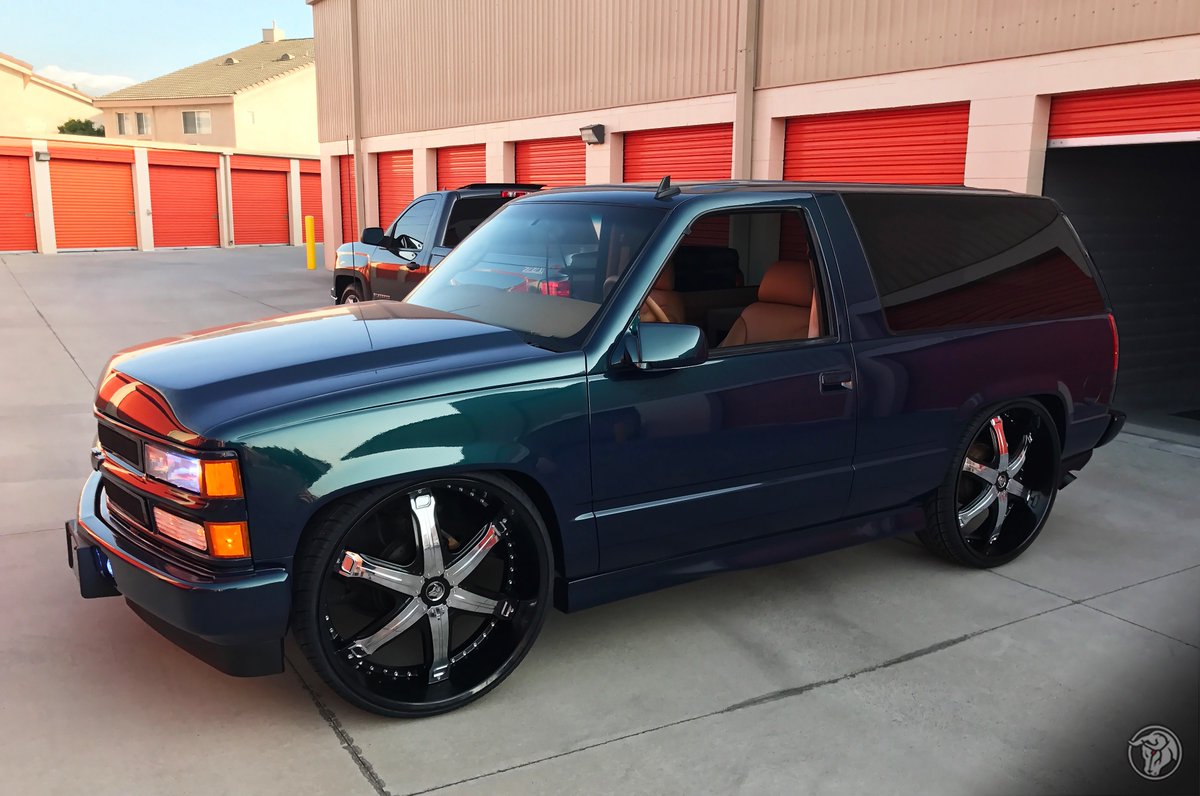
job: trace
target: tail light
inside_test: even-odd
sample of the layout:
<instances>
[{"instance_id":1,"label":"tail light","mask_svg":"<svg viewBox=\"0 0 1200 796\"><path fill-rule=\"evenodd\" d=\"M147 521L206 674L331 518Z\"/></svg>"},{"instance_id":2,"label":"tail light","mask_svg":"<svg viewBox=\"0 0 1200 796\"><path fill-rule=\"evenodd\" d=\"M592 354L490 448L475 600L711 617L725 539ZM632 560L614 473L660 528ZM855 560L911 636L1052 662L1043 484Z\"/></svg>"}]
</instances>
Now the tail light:
<instances>
[{"instance_id":1,"label":"tail light","mask_svg":"<svg viewBox=\"0 0 1200 796\"><path fill-rule=\"evenodd\" d=\"M512 190L505 190L500 193L501 198L506 198L511 199L526 195L530 191Z\"/></svg>"},{"instance_id":2,"label":"tail light","mask_svg":"<svg viewBox=\"0 0 1200 796\"><path fill-rule=\"evenodd\" d=\"M570 282L567 280L542 280L539 284L539 288L540 292L546 295L565 297L570 297L571 293L570 288Z\"/></svg>"},{"instance_id":3,"label":"tail light","mask_svg":"<svg viewBox=\"0 0 1200 796\"><path fill-rule=\"evenodd\" d=\"M1114 315L1110 312L1108 316L1112 337L1113 363L1113 371L1114 381L1118 370L1119 358L1119 337Z\"/></svg>"}]
</instances>

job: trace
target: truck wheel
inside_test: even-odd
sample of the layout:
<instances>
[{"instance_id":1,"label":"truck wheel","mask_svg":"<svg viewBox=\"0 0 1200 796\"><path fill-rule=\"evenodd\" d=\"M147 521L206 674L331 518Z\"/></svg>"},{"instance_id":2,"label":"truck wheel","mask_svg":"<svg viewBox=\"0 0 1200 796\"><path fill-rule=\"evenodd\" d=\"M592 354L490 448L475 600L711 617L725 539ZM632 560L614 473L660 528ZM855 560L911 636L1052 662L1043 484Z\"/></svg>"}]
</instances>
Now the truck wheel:
<instances>
[{"instance_id":1,"label":"truck wheel","mask_svg":"<svg viewBox=\"0 0 1200 796\"><path fill-rule=\"evenodd\" d=\"M326 510L306 533L296 560L293 626L299 644L312 665L333 690L356 706L389 717L418 717L439 714L465 705L494 688L516 668L537 638L549 604L552 569L551 548L546 528L534 505L510 480L478 473L372 490L348 498Z\"/></svg>"},{"instance_id":2,"label":"truck wheel","mask_svg":"<svg viewBox=\"0 0 1200 796\"><path fill-rule=\"evenodd\" d=\"M362 290L357 281L353 281L347 287L343 289L339 299L339 303L346 304L358 303L364 300Z\"/></svg>"},{"instance_id":3,"label":"truck wheel","mask_svg":"<svg viewBox=\"0 0 1200 796\"><path fill-rule=\"evenodd\" d=\"M955 453L951 467L929 508L929 523L918 535L924 544L939 555L961 565L988 569L1012 561L1029 547L1045 525L1058 491L1061 452L1057 429L1046 409L1034 400L1018 400L990 408L972 420Z\"/></svg>"}]
</instances>

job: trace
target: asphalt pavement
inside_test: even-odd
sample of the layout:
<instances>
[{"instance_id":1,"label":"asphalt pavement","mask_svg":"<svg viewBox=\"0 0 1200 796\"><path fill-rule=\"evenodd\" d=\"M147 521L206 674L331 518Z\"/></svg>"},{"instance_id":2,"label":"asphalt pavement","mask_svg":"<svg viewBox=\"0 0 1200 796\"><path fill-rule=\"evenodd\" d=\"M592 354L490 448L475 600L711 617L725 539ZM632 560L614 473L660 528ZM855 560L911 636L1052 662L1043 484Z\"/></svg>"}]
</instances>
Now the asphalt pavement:
<instances>
[{"instance_id":1,"label":"asphalt pavement","mask_svg":"<svg viewBox=\"0 0 1200 796\"><path fill-rule=\"evenodd\" d=\"M757 570L733 573L570 615L552 614L532 653L505 684L479 702L446 716L414 721L386 720L352 708L328 692L290 644L285 674L261 679L228 678L182 652L141 622L120 599L82 600L66 563L63 530L86 474L95 425L89 410L96 380L111 351L140 341L328 304L329 273L304 271L303 249L267 247L241 249L0 256L0 345L6 361L0 397L0 792L90 794L654 793L1185 793L1197 791L1200 725L1200 438L1125 435L1099 452L1077 481L1062 492L1044 534L1021 559L991 572L949 566L904 537ZM1138 779L1128 761L1130 737L1147 724L1167 726L1181 739L1184 765L1171 779L1153 783Z\"/></svg>"}]
</instances>

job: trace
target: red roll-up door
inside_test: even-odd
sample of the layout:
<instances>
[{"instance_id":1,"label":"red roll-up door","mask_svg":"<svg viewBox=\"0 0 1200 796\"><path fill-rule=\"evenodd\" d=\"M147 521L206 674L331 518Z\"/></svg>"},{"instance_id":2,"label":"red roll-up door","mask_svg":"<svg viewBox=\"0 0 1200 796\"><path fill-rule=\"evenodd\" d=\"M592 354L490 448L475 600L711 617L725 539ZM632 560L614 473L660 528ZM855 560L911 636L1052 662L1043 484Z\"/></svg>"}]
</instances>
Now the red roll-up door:
<instances>
[{"instance_id":1,"label":"red roll-up door","mask_svg":"<svg viewBox=\"0 0 1200 796\"><path fill-rule=\"evenodd\" d=\"M300 178L301 200L301 212L303 216L314 216L314 242L323 242L323 228L321 178L319 173L301 173Z\"/></svg>"},{"instance_id":2,"label":"red roll-up door","mask_svg":"<svg viewBox=\"0 0 1200 796\"><path fill-rule=\"evenodd\" d=\"M339 174L341 199L342 243L357 242L360 238L360 232L358 228L357 215L356 177L354 161L354 156L339 156Z\"/></svg>"},{"instance_id":3,"label":"red roll-up door","mask_svg":"<svg viewBox=\"0 0 1200 796\"><path fill-rule=\"evenodd\" d=\"M666 175L670 175L673 181L696 180L727 180L731 178L732 164L733 129L731 123L686 127L636 131L624 134L624 154L623 179L627 182L656 182Z\"/></svg>"},{"instance_id":4,"label":"red roll-up door","mask_svg":"<svg viewBox=\"0 0 1200 796\"><path fill-rule=\"evenodd\" d=\"M148 161L154 243L155 247L208 247L220 245L219 215L217 197L217 171L219 159L217 154L149 150Z\"/></svg>"},{"instance_id":5,"label":"red roll-up door","mask_svg":"<svg viewBox=\"0 0 1200 796\"><path fill-rule=\"evenodd\" d=\"M380 225L387 227L413 199L414 195L413 152L405 151L379 153L377 160Z\"/></svg>"},{"instance_id":6,"label":"red roll-up door","mask_svg":"<svg viewBox=\"0 0 1200 796\"><path fill-rule=\"evenodd\" d=\"M234 243L240 245L285 244L289 242L287 172L231 168L233 204Z\"/></svg>"},{"instance_id":7,"label":"red roll-up door","mask_svg":"<svg viewBox=\"0 0 1200 796\"><path fill-rule=\"evenodd\" d=\"M787 120L784 159L784 180L807 181L900 183L905 184L962 184L964 180L969 110L969 103L947 104L791 118Z\"/></svg>"},{"instance_id":8,"label":"red roll-up door","mask_svg":"<svg viewBox=\"0 0 1200 796\"><path fill-rule=\"evenodd\" d=\"M33 251L37 248L30 170L30 155L11 155L0 153L0 251Z\"/></svg>"},{"instance_id":9,"label":"red roll-up door","mask_svg":"<svg viewBox=\"0 0 1200 796\"><path fill-rule=\"evenodd\" d=\"M486 182L486 165L485 144L441 148L437 150L437 185L439 190L453 190L469 184Z\"/></svg>"},{"instance_id":10,"label":"red roll-up door","mask_svg":"<svg viewBox=\"0 0 1200 796\"><path fill-rule=\"evenodd\" d=\"M585 159L586 145L579 136L517 142L515 149L515 173L517 183L539 184L549 187L573 186L586 184L586 170Z\"/></svg>"},{"instance_id":11,"label":"red roll-up door","mask_svg":"<svg viewBox=\"0 0 1200 796\"><path fill-rule=\"evenodd\" d=\"M136 248L137 242L131 150L111 148L92 149L52 145L50 168L52 200L57 246L61 249Z\"/></svg>"},{"instance_id":12,"label":"red roll-up door","mask_svg":"<svg viewBox=\"0 0 1200 796\"><path fill-rule=\"evenodd\" d=\"M1200 81L1131 87L1055 96L1051 101L1048 138L1052 140L1117 135L1130 135L1200 131Z\"/></svg>"}]
</instances>

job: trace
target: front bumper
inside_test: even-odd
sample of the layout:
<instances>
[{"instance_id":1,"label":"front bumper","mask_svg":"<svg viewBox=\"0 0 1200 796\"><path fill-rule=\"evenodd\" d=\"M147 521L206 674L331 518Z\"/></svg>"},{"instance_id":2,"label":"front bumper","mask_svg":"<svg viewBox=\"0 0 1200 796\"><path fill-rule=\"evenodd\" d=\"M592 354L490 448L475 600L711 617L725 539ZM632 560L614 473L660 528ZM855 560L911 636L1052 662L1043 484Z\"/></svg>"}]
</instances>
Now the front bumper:
<instances>
[{"instance_id":1,"label":"front bumper","mask_svg":"<svg viewBox=\"0 0 1200 796\"><path fill-rule=\"evenodd\" d=\"M282 643L290 613L291 591L288 572L282 568L259 569L251 573L209 576L185 570L158 556L151 548L115 530L98 499L101 486L100 474L93 472L83 488L75 520L67 522L68 561L78 580L84 598L121 595L139 616L168 639L219 670L235 676L257 676L283 671Z\"/></svg>"}]
</instances>

